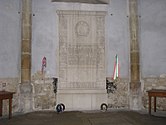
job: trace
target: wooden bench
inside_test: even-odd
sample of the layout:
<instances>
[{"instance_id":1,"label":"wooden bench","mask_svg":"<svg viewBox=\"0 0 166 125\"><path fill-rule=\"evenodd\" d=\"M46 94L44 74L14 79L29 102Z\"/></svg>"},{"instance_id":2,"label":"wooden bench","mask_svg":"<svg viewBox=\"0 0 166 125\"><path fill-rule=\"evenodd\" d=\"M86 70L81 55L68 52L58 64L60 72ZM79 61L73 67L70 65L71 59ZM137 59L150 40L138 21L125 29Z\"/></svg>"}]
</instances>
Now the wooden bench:
<instances>
[{"instance_id":1,"label":"wooden bench","mask_svg":"<svg viewBox=\"0 0 166 125\"><path fill-rule=\"evenodd\" d=\"M158 89L154 89L146 91L148 92L149 102L149 113L151 116L151 97L154 97L154 112L156 112L156 97L166 97L166 90Z\"/></svg>"},{"instance_id":2,"label":"wooden bench","mask_svg":"<svg viewBox=\"0 0 166 125\"><path fill-rule=\"evenodd\" d=\"M9 99L9 120L12 116L12 101L13 95L15 92L1 91L0 92L0 118L2 115L2 110L3 104L3 100L8 99Z\"/></svg>"}]
</instances>

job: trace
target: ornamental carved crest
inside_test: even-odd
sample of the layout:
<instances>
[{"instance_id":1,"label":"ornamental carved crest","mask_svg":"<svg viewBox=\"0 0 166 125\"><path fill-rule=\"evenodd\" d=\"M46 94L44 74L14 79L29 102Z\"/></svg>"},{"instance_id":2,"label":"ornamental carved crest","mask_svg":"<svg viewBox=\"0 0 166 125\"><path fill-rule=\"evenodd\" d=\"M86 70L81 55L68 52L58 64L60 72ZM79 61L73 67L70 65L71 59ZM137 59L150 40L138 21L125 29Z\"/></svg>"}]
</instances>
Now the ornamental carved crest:
<instances>
[{"instance_id":1,"label":"ornamental carved crest","mask_svg":"<svg viewBox=\"0 0 166 125\"><path fill-rule=\"evenodd\" d=\"M88 36L90 29L88 23L84 21L79 21L76 25L75 29L76 31L77 36Z\"/></svg>"}]
</instances>

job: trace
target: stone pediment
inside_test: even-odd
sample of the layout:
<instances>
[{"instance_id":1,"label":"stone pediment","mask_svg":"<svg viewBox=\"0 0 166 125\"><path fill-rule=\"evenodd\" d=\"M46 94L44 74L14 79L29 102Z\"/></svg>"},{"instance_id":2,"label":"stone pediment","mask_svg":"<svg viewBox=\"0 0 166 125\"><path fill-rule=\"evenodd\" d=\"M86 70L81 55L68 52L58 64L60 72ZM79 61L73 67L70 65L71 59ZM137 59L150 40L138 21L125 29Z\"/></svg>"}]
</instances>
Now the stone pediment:
<instances>
[{"instance_id":1,"label":"stone pediment","mask_svg":"<svg viewBox=\"0 0 166 125\"><path fill-rule=\"evenodd\" d=\"M110 0L52 0L52 2L70 2L83 3L97 4L109 4L110 2Z\"/></svg>"}]
</instances>

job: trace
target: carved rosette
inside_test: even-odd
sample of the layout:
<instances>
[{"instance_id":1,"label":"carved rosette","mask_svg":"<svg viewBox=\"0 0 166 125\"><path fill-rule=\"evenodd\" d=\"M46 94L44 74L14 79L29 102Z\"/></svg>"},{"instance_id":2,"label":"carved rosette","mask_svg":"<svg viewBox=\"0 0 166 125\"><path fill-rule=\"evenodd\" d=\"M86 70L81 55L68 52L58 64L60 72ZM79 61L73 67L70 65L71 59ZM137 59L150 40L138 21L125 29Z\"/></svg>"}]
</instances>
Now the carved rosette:
<instances>
[{"instance_id":1,"label":"carved rosette","mask_svg":"<svg viewBox=\"0 0 166 125\"><path fill-rule=\"evenodd\" d=\"M90 29L89 24L85 21L79 21L76 25L75 29L77 37L78 36L82 36L87 37L89 35L89 31Z\"/></svg>"}]
</instances>

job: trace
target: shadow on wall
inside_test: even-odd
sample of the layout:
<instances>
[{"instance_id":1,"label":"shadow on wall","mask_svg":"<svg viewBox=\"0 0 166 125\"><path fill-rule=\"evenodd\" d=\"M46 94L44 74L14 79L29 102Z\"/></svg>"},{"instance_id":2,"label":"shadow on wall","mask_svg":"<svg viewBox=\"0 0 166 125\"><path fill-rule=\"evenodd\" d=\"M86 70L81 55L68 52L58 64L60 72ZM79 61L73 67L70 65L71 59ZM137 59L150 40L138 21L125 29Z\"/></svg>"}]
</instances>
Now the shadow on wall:
<instances>
[{"instance_id":1,"label":"shadow on wall","mask_svg":"<svg viewBox=\"0 0 166 125\"><path fill-rule=\"evenodd\" d=\"M53 82L52 82L54 89L54 93L57 93L57 88L58 78L53 77Z\"/></svg>"}]
</instances>

